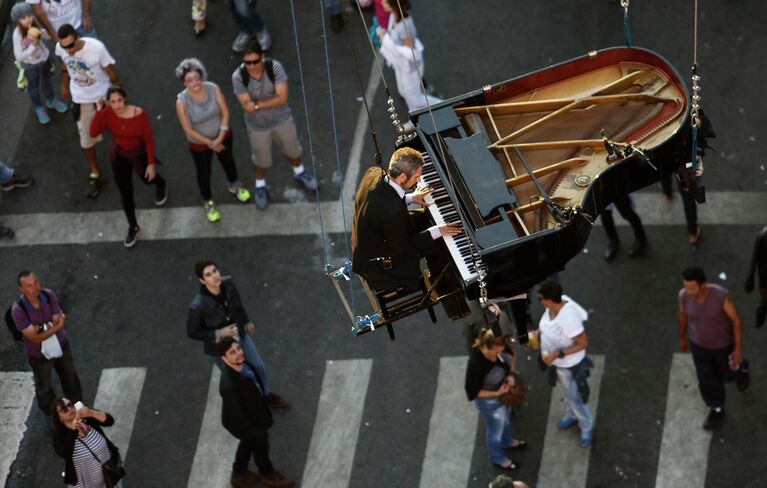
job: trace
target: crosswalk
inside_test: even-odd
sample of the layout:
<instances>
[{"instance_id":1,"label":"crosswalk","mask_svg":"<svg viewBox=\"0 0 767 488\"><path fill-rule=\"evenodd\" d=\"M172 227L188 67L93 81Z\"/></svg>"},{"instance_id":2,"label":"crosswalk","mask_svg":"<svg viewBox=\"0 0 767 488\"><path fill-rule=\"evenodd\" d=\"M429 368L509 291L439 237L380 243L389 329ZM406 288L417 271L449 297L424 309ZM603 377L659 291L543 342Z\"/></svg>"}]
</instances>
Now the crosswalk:
<instances>
[{"instance_id":1,"label":"crosswalk","mask_svg":"<svg viewBox=\"0 0 767 488\"><path fill-rule=\"evenodd\" d=\"M351 486L356 447L368 396L377 386L370 382L375 363L371 358L326 361L313 425L311 438L300 485L307 488L346 488ZM471 484L472 457L485 455L481 433L484 429L472 404L466 400L463 385L467 356L441 357L425 446L420 468L420 488L462 488ZM699 423L706 411L699 397L693 365L689 354L675 354L671 362L662 439L655 481L655 488L691 488L704 486L711 435L701 429ZM579 448L577 429L561 432L554 425L563 412L563 399L559 387L550 391L536 390L533 395L551 394L537 480L526 480L541 488L581 488L587 486L591 449ZM206 403L186 487L228 487L231 464L237 442L220 424L221 402L218 390L221 372L212 365ZM117 421L107 433L125 456L135 434L133 428L147 372L142 366L103 369L93 407L112 413ZM0 379L0 479L5 479L19 451L26 428L26 421L33 409L34 392L32 374L24 372L2 372ZM603 355L591 355L595 365L589 380L591 395L589 403L596 420L603 376L608 363ZM601 435L598 420L595 429L595 439ZM386 440L381 438L381 449L386 450Z\"/></svg>"}]
</instances>

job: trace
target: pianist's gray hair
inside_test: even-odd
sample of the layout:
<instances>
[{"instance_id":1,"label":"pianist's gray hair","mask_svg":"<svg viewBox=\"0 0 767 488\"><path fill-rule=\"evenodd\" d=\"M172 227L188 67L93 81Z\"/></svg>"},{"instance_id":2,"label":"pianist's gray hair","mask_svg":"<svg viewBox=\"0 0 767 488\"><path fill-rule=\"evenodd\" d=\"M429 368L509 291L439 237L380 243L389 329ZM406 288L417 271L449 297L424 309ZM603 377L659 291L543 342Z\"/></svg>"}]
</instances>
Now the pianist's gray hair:
<instances>
[{"instance_id":1,"label":"pianist's gray hair","mask_svg":"<svg viewBox=\"0 0 767 488\"><path fill-rule=\"evenodd\" d=\"M194 71L199 73L202 81L207 81L207 73L206 69L200 60L196 58L186 58L181 61L175 69L175 74L178 79L183 82L187 73Z\"/></svg>"},{"instance_id":2,"label":"pianist's gray hair","mask_svg":"<svg viewBox=\"0 0 767 488\"><path fill-rule=\"evenodd\" d=\"M404 147L395 151L390 160L388 168L388 173L390 177L395 178L402 174L406 174L409 178L418 168L423 166L424 162L423 158L420 152L412 148Z\"/></svg>"}]
</instances>

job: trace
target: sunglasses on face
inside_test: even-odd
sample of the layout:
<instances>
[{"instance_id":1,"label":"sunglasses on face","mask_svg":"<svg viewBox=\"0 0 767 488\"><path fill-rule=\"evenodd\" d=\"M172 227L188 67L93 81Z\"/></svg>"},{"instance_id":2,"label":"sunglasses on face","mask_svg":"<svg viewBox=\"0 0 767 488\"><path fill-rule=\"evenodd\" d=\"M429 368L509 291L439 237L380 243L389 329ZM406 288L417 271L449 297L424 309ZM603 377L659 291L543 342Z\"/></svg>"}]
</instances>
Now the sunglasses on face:
<instances>
[{"instance_id":1,"label":"sunglasses on face","mask_svg":"<svg viewBox=\"0 0 767 488\"><path fill-rule=\"evenodd\" d=\"M61 402L63 403L60 405L60 411L63 413L67 412L72 409L74 408L74 406L73 402L69 401L65 402Z\"/></svg>"},{"instance_id":2,"label":"sunglasses on face","mask_svg":"<svg viewBox=\"0 0 767 488\"><path fill-rule=\"evenodd\" d=\"M66 50L73 49L76 45L77 41L76 39L72 41L72 43L65 45L62 44L61 47Z\"/></svg>"},{"instance_id":3,"label":"sunglasses on face","mask_svg":"<svg viewBox=\"0 0 767 488\"><path fill-rule=\"evenodd\" d=\"M256 65L260 63L261 63L262 59L258 58L260 59L254 60L245 60L243 61L245 65Z\"/></svg>"}]
</instances>

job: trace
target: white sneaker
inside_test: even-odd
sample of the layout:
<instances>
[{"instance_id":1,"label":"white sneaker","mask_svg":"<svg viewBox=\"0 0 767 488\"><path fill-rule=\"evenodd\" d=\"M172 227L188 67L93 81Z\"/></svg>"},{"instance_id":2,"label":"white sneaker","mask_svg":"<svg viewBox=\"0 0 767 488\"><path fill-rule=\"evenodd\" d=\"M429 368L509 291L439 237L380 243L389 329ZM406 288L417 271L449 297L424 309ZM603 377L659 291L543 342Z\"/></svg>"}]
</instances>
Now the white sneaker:
<instances>
[{"instance_id":1,"label":"white sneaker","mask_svg":"<svg viewBox=\"0 0 767 488\"><path fill-rule=\"evenodd\" d=\"M252 34L245 32L240 32L235 39L232 45L232 49L234 52L241 53L243 52L248 41L251 38Z\"/></svg>"},{"instance_id":2,"label":"white sneaker","mask_svg":"<svg viewBox=\"0 0 767 488\"><path fill-rule=\"evenodd\" d=\"M265 29L260 32L256 34L257 39L261 48L265 51L269 49L271 45L271 37L268 31Z\"/></svg>"}]
</instances>

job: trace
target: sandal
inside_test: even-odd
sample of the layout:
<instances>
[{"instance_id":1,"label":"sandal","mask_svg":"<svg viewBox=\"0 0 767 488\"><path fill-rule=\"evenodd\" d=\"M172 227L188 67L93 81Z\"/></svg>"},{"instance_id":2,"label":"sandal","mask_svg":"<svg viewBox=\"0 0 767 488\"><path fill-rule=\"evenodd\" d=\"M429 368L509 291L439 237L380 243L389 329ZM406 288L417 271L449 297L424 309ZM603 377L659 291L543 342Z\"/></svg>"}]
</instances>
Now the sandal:
<instances>
[{"instance_id":1,"label":"sandal","mask_svg":"<svg viewBox=\"0 0 767 488\"><path fill-rule=\"evenodd\" d=\"M203 35L206 29L206 24L205 20L198 20L200 21L195 21L195 25L193 30L195 35L199 37Z\"/></svg>"},{"instance_id":2,"label":"sandal","mask_svg":"<svg viewBox=\"0 0 767 488\"><path fill-rule=\"evenodd\" d=\"M688 235L688 243L689 245L694 246L699 242L702 234L702 228L698 224L696 233Z\"/></svg>"},{"instance_id":3,"label":"sandal","mask_svg":"<svg viewBox=\"0 0 767 488\"><path fill-rule=\"evenodd\" d=\"M513 461L509 460L509 464L505 466L493 463L493 465L497 468L507 471L513 471L517 469L517 466Z\"/></svg>"},{"instance_id":4,"label":"sandal","mask_svg":"<svg viewBox=\"0 0 767 488\"><path fill-rule=\"evenodd\" d=\"M525 440L515 439L516 443L515 445L513 441L511 446L506 449L510 450L523 449L527 448L527 444Z\"/></svg>"}]
</instances>

